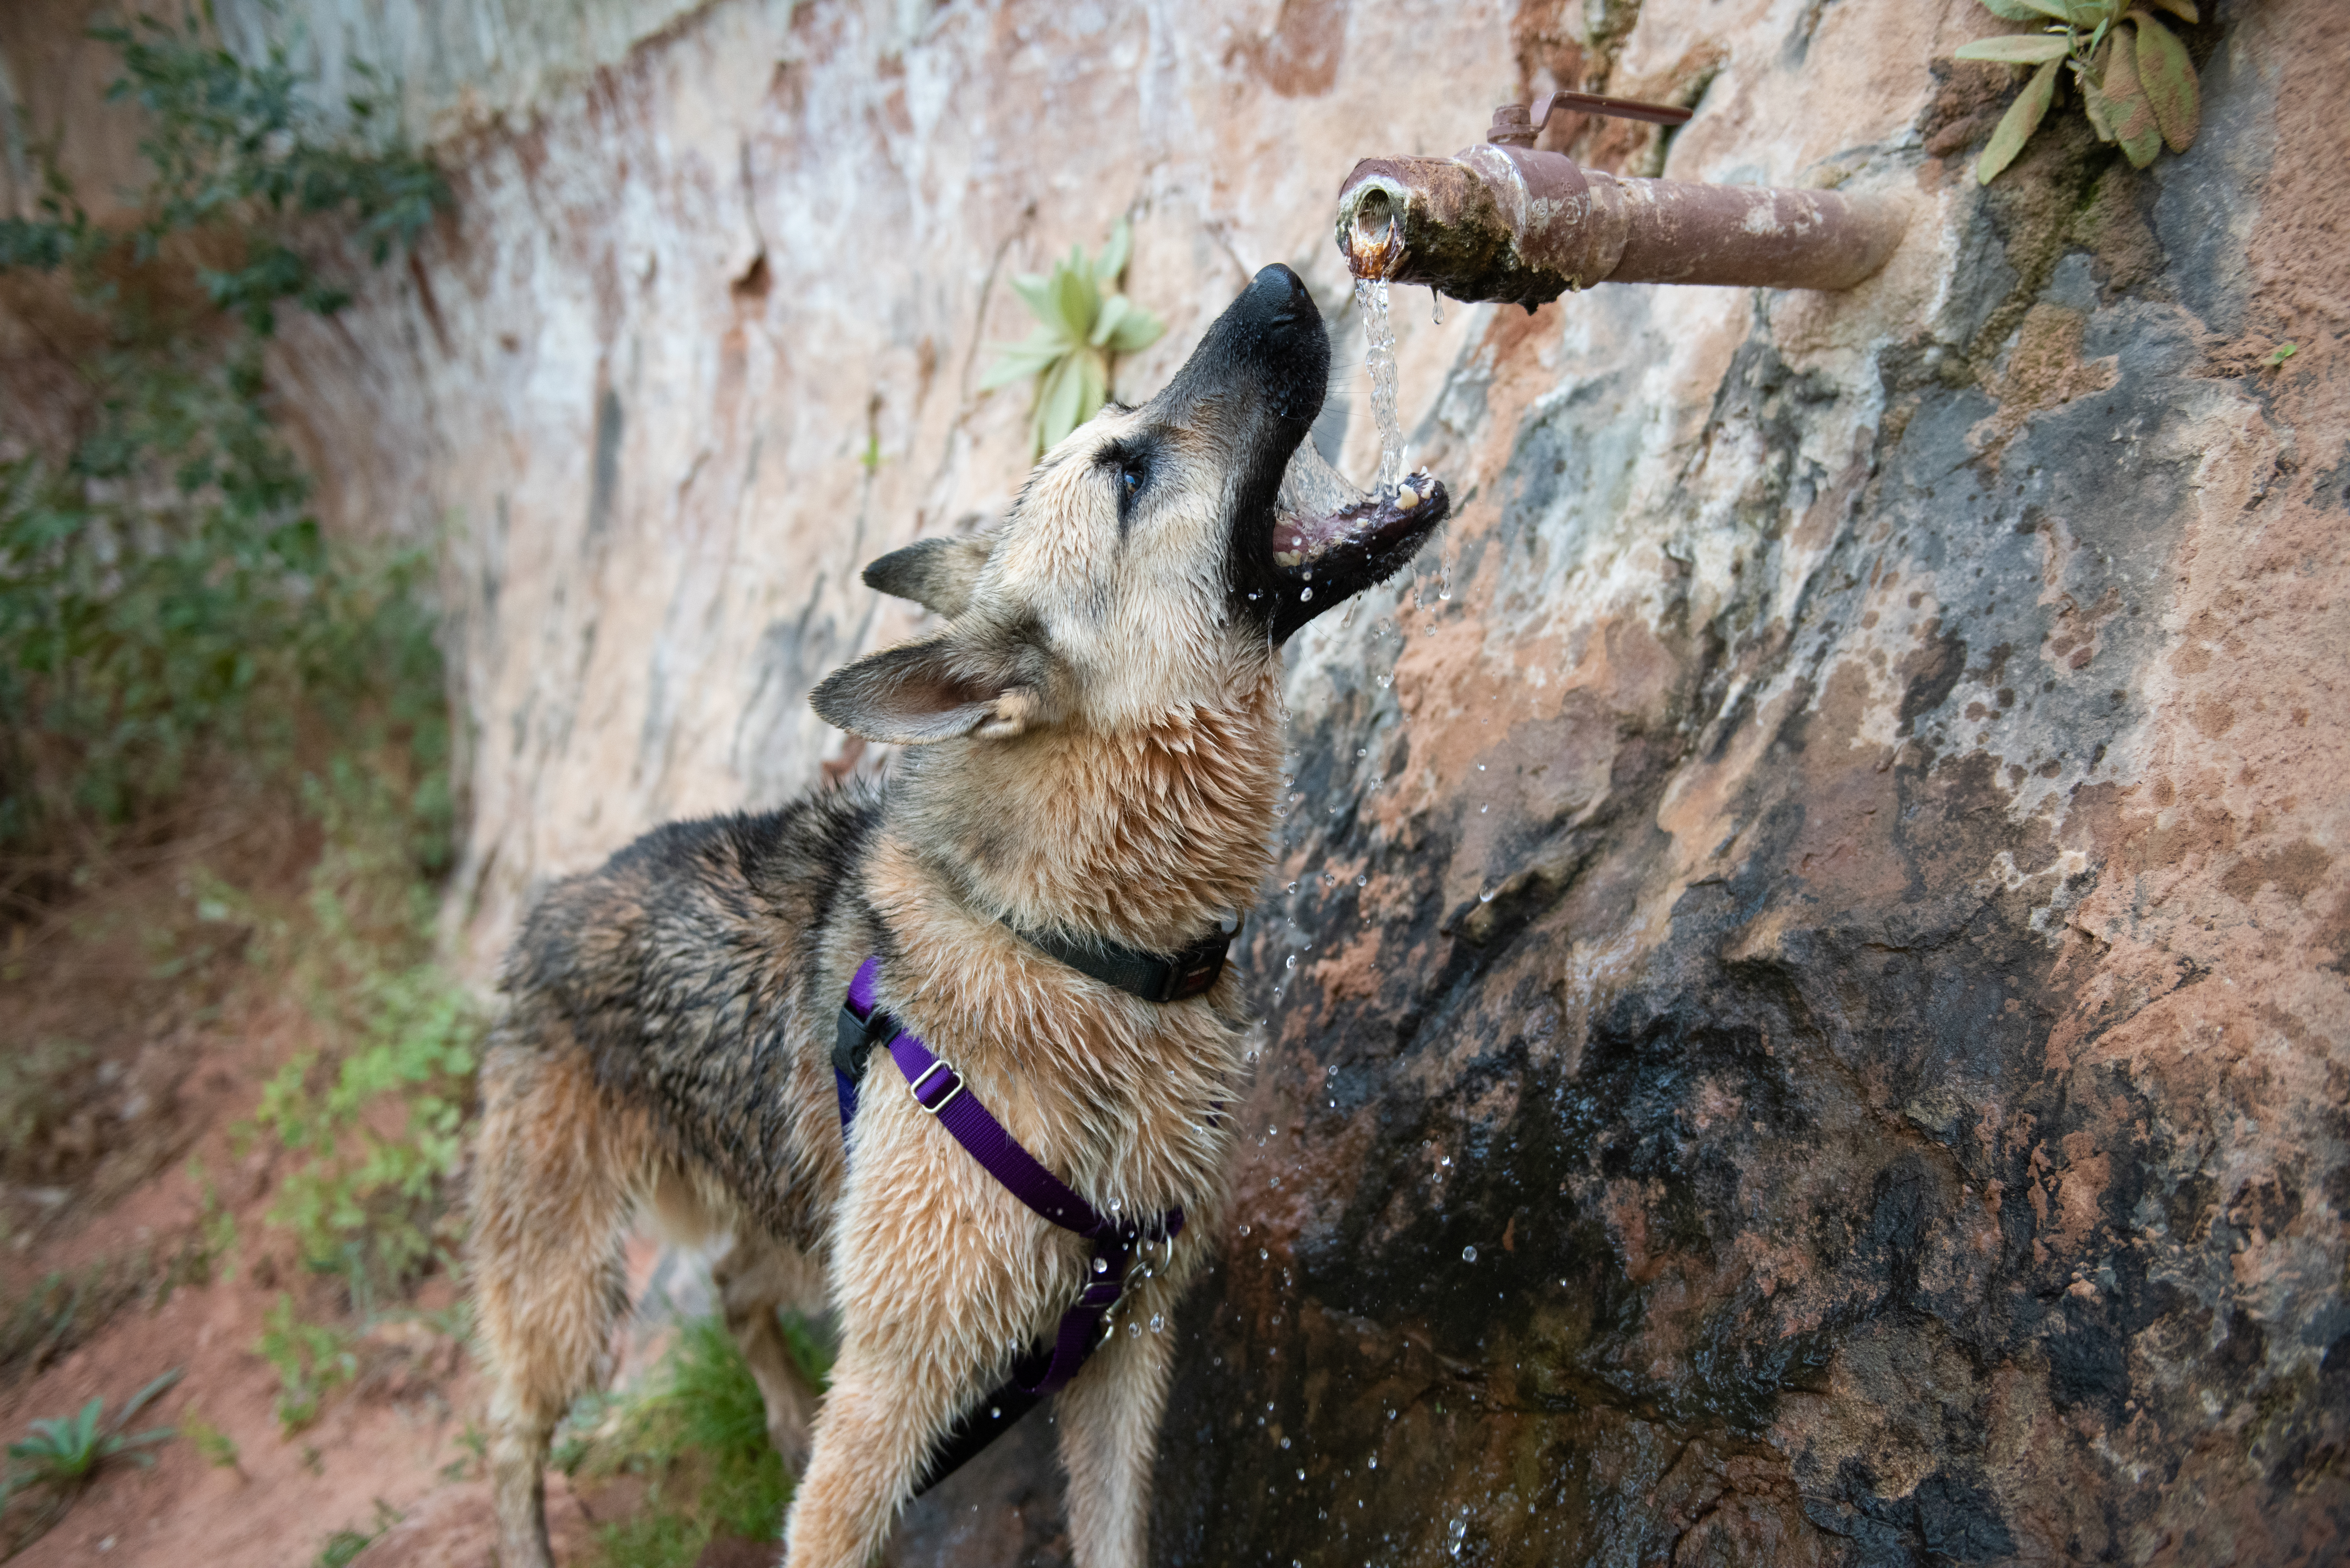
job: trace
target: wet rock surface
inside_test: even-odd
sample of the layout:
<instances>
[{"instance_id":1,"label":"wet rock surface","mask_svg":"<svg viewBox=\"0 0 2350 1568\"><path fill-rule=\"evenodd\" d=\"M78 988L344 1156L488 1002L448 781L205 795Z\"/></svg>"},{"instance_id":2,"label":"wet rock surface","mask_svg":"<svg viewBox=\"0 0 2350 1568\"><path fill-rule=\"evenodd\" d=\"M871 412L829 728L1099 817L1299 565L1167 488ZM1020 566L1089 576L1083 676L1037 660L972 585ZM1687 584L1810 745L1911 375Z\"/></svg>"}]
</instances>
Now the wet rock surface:
<instances>
[{"instance_id":1,"label":"wet rock surface","mask_svg":"<svg viewBox=\"0 0 2350 1568\"><path fill-rule=\"evenodd\" d=\"M2288 34L2341 51L2345 29L2282 11L2233 31L2208 63L2205 140L2151 179L2122 171L2083 137L2049 136L2014 185L1956 202L1949 290L1878 349L1877 384L1837 373L1798 303L1766 299L1721 353L1704 416L1667 453L1628 443L1669 304L1617 292L1571 302L1562 373L1523 368L1564 324L1493 321L1446 393L1513 378L1532 393L1420 432L1462 492L1455 602L1406 616L1400 655L1374 637L1316 648L1301 694L1284 929L1258 927L1276 1043L1246 1111L1241 1202L1170 1420L1159 1517L1166 1561L1604 1563L2327 1562L2350 1550L2350 1310L2343 1300L2350 1057L2340 1021L2340 795L2307 768L2340 753L2343 410L2313 386L2243 373L2241 342L2284 324L2260 238L2306 117L2285 109L2300 67L2264 52ZM2337 180L2305 182L2289 196L2345 210Z\"/></svg>"}]
</instances>

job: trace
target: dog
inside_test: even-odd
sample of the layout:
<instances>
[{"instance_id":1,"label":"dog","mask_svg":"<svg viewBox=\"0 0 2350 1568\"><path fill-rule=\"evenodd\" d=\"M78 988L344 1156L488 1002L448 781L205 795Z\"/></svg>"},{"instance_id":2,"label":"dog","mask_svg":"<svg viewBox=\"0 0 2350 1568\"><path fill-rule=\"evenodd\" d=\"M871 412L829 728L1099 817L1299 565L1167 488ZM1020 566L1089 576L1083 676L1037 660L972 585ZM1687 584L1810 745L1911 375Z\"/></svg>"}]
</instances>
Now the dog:
<instances>
[{"instance_id":1,"label":"dog","mask_svg":"<svg viewBox=\"0 0 2350 1568\"><path fill-rule=\"evenodd\" d=\"M769 813L664 826L547 893L527 919L504 966L471 1176L471 1286L491 1377L488 1458L504 1568L550 1568L541 1476L553 1428L575 1397L598 1383L626 1299L620 1244L636 1218L717 1249L716 1295L765 1399L771 1439L800 1477L784 1529L789 1568L863 1568L952 1433L1104 1269L1102 1247L1031 1209L952 1137L935 1097L877 1050L835 1081L842 1000L866 964L874 1001L1037 1161L1102 1216L1164 1216L1149 1268L1133 1270L1097 1348L1056 1398L1074 1553L1083 1568L1141 1568L1152 1458L1176 1341L1165 1327L1219 1226L1234 1100L1253 1028L1230 971L1195 996L1149 1000L1087 973L1086 953L1195 953L1245 913L1268 873L1284 747L1281 646L1304 624L1401 567L1449 506L1428 478L1316 510L1294 498L1332 493L1306 435L1326 398L1330 347L1319 312L1297 275L1279 265L1258 273L1160 394L1138 408L1111 405L1041 459L1003 522L977 539L921 541L869 566L867 584L936 612L941 628L841 667L811 694L821 717L857 736L901 747L882 784L851 780ZM780 1337L777 1308L831 1304L841 1341L821 1410Z\"/></svg>"}]
</instances>

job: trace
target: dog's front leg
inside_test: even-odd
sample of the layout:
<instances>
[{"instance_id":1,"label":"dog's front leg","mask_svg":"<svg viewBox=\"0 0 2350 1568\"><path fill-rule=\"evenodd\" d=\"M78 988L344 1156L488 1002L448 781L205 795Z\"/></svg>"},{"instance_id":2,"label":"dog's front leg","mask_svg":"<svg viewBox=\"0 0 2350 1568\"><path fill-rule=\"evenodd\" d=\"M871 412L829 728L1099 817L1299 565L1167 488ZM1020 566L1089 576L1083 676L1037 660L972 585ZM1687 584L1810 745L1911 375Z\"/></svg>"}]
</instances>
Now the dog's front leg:
<instances>
[{"instance_id":1,"label":"dog's front leg","mask_svg":"<svg viewBox=\"0 0 2350 1568\"><path fill-rule=\"evenodd\" d=\"M843 1342L816 1426L813 1452L786 1521L787 1568L862 1568L883 1543L897 1511L913 1491L934 1439L985 1393L1003 1347L1027 1343L1054 1287L1069 1280L1071 1260L1055 1261L1042 1227L907 1098L879 1096L859 1117L849 1187L837 1224L831 1262Z\"/></svg>"},{"instance_id":2,"label":"dog's front leg","mask_svg":"<svg viewBox=\"0 0 2350 1568\"><path fill-rule=\"evenodd\" d=\"M910 1496L935 1434L983 1393L978 1376L951 1377L926 1358L849 1345L836 1363L816 1428L812 1458L795 1494L785 1526L785 1568L864 1568L884 1543L898 1511Z\"/></svg>"},{"instance_id":3,"label":"dog's front leg","mask_svg":"<svg viewBox=\"0 0 2350 1568\"><path fill-rule=\"evenodd\" d=\"M1155 1449L1171 1368L1174 1335L1145 1330L1137 1337L1123 1324L1056 1399L1061 1453L1068 1481L1068 1505L1075 1560L1079 1568L1142 1568L1147 1561L1147 1519ZM1129 1300L1130 1323L1147 1323L1170 1293L1147 1288Z\"/></svg>"}]
</instances>

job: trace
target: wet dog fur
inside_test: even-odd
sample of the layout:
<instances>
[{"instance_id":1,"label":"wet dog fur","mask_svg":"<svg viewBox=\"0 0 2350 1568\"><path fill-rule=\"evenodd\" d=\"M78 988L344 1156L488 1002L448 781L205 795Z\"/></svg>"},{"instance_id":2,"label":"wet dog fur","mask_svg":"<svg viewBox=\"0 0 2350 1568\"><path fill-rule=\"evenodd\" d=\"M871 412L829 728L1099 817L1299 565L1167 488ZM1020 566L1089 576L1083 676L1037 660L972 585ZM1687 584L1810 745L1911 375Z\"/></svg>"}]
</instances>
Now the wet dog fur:
<instances>
[{"instance_id":1,"label":"wet dog fur","mask_svg":"<svg viewBox=\"0 0 2350 1568\"><path fill-rule=\"evenodd\" d=\"M1370 557L1329 556L1318 584L1274 550L1275 491L1326 393L1328 340L1309 296L1288 268L1268 267L1214 325L1169 388L1139 409L1109 408L1045 455L1002 525L978 541L927 541L874 563L867 581L939 612L943 629L843 667L812 696L827 722L903 748L885 784L848 783L773 812L662 826L543 898L509 955L473 1168L472 1287L492 1375L489 1458L505 1568L546 1568L542 1471L553 1427L574 1397L598 1383L625 1301L620 1245L633 1220L719 1247L718 1297L764 1396L775 1445L803 1473L785 1528L790 1568L860 1568L882 1544L937 1438L1055 1324L1079 1287L1088 1245L1024 1209L911 1100L886 1052L871 1056L852 1140L844 1147L830 1063L837 1010L860 961L880 955L880 1003L931 1045L1017 1140L1102 1211L1150 1215L1180 1205L1192 1228L1118 1308L1124 1321L1167 1319L1221 1225L1228 1120L1252 1027L1230 972L1203 998L1159 1006L1089 980L1002 924L1172 953L1252 903L1267 871L1283 737L1279 646L1295 628L1401 564L1441 509L1431 504ZM1141 1568L1150 1470L1175 1335L1115 1334L1055 1401L1075 1557L1086 1568ZM820 1413L776 1332L777 1307L837 1309L842 1345Z\"/></svg>"}]
</instances>

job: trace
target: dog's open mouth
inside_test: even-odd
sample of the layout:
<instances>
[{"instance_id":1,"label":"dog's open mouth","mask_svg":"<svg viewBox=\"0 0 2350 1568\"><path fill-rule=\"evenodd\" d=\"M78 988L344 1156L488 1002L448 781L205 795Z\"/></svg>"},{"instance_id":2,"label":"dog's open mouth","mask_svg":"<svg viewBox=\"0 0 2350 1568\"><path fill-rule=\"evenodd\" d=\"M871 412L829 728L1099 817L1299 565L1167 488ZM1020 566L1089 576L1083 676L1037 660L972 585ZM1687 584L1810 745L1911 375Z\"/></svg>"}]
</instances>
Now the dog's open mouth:
<instances>
[{"instance_id":1,"label":"dog's open mouth","mask_svg":"<svg viewBox=\"0 0 2350 1568\"><path fill-rule=\"evenodd\" d=\"M1451 509L1447 488L1424 470L1367 494L1357 491L1319 457L1310 441L1302 445L1289 465L1277 504L1272 540L1273 563L1281 586L1275 631L1282 635L1347 598L1387 579L1407 564Z\"/></svg>"},{"instance_id":2,"label":"dog's open mouth","mask_svg":"<svg viewBox=\"0 0 2350 1568\"><path fill-rule=\"evenodd\" d=\"M1283 514L1276 517L1273 544L1275 567L1302 585L1323 579L1340 597L1382 581L1411 558L1430 531L1449 514L1450 495L1441 483L1422 470L1394 485L1318 514Z\"/></svg>"}]
</instances>

